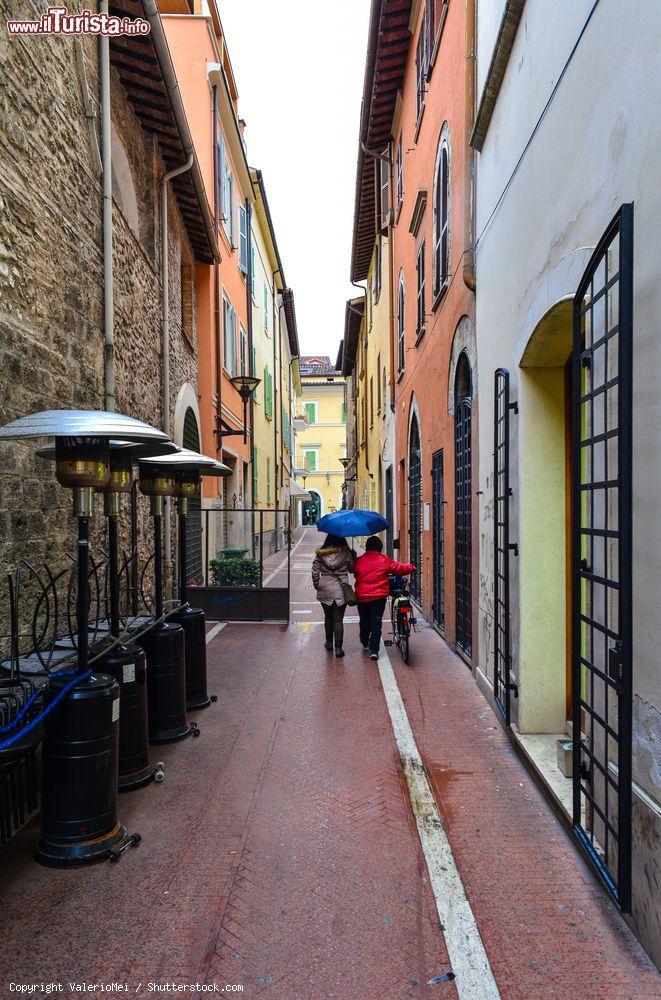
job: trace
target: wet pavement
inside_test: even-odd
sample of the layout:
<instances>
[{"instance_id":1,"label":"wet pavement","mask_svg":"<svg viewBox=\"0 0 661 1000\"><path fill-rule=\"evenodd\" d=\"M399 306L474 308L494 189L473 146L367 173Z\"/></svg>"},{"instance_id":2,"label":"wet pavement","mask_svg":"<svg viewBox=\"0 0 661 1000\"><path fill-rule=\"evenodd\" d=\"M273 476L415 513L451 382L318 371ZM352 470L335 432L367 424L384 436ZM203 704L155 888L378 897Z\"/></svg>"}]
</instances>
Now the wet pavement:
<instances>
[{"instance_id":1,"label":"wet pavement","mask_svg":"<svg viewBox=\"0 0 661 1000\"><path fill-rule=\"evenodd\" d=\"M0 998L15 995L9 984L62 983L61 996L80 996L69 984L126 984L124 995L168 995L163 988L171 984L285 998L480 997L453 972L432 887L378 666L360 651L355 613L349 609L345 659L337 660L323 649L322 616L309 580L312 551L320 536L311 529L298 533L292 556L292 625L230 625L209 630L209 685L219 702L195 716L202 736L153 751L167 765L166 781L120 797L121 820L144 839L117 864L72 871L45 870L31 860L38 829L33 823L1 852L2 932L0 947ZM645 1000L660 996L660 977L591 874L525 770L466 667L430 628L423 627L413 638L411 666L404 666L396 649L389 651L397 685L498 990L505 998L609 998ZM270 559L271 586L286 580L286 561L279 554Z\"/></svg>"}]
</instances>

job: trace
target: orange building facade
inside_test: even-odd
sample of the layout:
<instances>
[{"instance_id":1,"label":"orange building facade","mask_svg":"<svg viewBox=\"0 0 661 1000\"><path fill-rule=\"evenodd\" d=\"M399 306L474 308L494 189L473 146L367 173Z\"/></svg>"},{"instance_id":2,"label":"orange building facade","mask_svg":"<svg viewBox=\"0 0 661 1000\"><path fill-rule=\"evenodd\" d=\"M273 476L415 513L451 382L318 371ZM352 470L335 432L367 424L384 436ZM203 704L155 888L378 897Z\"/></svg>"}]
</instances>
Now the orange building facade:
<instances>
[{"instance_id":1,"label":"orange building facade","mask_svg":"<svg viewBox=\"0 0 661 1000\"><path fill-rule=\"evenodd\" d=\"M359 155L353 272L369 246L371 218L374 236L387 235L392 247L392 396L396 427L395 506L400 555L419 567L410 587L425 616L469 662L476 646L477 564L474 556L473 529L476 519L477 425L474 270L472 252L473 155L469 145L473 108L474 41L474 4L441 0L373 0Z\"/></svg>"}]
</instances>

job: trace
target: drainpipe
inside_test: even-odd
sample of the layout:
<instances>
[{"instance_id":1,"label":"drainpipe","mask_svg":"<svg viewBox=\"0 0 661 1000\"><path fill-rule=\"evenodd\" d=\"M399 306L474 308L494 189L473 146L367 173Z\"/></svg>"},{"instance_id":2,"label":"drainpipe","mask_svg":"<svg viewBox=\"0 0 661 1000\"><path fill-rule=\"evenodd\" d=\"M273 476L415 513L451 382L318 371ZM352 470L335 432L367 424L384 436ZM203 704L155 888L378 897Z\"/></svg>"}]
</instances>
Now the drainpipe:
<instances>
[{"instance_id":1,"label":"drainpipe","mask_svg":"<svg viewBox=\"0 0 661 1000\"><path fill-rule=\"evenodd\" d=\"M476 9L475 0L466 0L465 89L465 135L464 220L464 248L463 281L470 290L475 291L476 283L475 250L474 246L475 152L470 143L474 120L475 108L475 31Z\"/></svg>"},{"instance_id":2,"label":"drainpipe","mask_svg":"<svg viewBox=\"0 0 661 1000\"><path fill-rule=\"evenodd\" d=\"M113 259L111 122L109 35L100 35L99 43L102 150L102 193L103 267L104 303L104 408L109 411L115 411L115 367L114 344ZM108 14L108 0L101 0L99 10L101 14Z\"/></svg>"},{"instance_id":3,"label":"drainpipe","mask_svg":"<svg viewBox=\"0 0 661 1000\"><path fill-rule=\"evenodd\" d=\"M169 291L168 242L168 182L173 178L188 171L193 166L194 156L192 152L186 162L178 167L166 173L161 180L161 265L162 287L162 428L171 437L170 410L170 354L169 331ZM170 501L167 497L165 501L164 547L165 583L167 597L170 599L172 586L172 549L170 507Z\"/></svg>"}]
</instances>

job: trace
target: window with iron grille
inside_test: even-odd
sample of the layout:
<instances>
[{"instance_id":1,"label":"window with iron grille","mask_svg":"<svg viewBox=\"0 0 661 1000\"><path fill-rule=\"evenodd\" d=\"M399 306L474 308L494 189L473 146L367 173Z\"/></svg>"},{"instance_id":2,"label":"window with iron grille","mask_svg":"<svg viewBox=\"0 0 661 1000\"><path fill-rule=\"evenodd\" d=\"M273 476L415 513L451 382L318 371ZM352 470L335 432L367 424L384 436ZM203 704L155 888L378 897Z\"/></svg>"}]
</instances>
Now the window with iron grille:
<instances>
[{"instance_id":1,"label":"window with iron grille","mask_svg":"<svg viewBox=\"0 0 661 1000\"><path fill-rule=\"evenodd\" d=\"M397 190L397 203L399 207L403 199L403 160L402 135L400 135L397 147L396 162Z\"/></svg>"},{"instance_id":2,"label":"window with iron grille","mask_svg":"<svg viewBox=\"0 0 661 1000\"><path fill-rule=\"evenodd\" d=\"M443 128L439 144L435 168L433 202L433 288L434 300L438 297L449 281L449 246L450 178L449 143L447 123Z\"/></svg>"},{"instance_id":3,"label":"window with iron grille","mask_svg":"<svg viewBox=\"0 0 661 1000\"><path fill-rule=\"evenodd\" d=\"M236 332L236 314L234 309L227 297L223 295L223 365L230 377L234 377L237 373L237 355Z\"/></svg>"},{"instance_id":4,"label":"window with iron grille","mask_svg":"<svg viewBox=\"0 0 661 1000\"><path fill-rule=\"evenodd\" d=\"M382 285L382 244L381 237L377 235L375 247L374 280L374 301L377 302L379 298Z\"/></svg>"},{"instance_id":5,"label":"window with iron grille","mask_svg":"<svg viewBox=\"0 0 661 1000\"><path fill-rule=\"evenodd\" d=\"M425 286L425 242L423 241L418 249L417 262L417 323L416 334L418 337L424 332L426 315Z\"/></svg>"},{"instance_id":6,"label":"window with iron grille","mask_svg":"<svg viewBox=\"0 0 661 1000\"><path fill-rule=\"evenodd\" d=\"M399 278L398 295L398 369L400 373L403 372L405 365L405 299L404 276L402 271Z\"/></svg>"}]
</instances>

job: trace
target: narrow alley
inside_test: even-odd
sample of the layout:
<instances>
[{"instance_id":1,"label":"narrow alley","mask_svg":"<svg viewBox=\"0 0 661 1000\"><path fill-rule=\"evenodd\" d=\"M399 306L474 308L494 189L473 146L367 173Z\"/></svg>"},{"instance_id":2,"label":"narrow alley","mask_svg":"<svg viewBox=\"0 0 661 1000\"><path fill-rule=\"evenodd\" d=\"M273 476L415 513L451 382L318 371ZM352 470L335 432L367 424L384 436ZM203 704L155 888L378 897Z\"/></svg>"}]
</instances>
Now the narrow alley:
<instances>
[{"instance_id":1,"label":"narrow alley","mask_svg":"<svg viewBox=\"0 0 661 1000\"><path fill-rule=\"evenodd\" d=\"M604 998L648 1000L658 996L658 973L608 900L509 745L507 737L464 665L425 624L413 635L411 664L406 667L393 646L374 664L360 650L355 617L349 617L345 660L324 651L320 611L310 581L311 558L320 536L313 528L299 529L292 552L292 625L247 624L207 625L210 684L219 701L198 716L201 737L163 749L167 780L120 799L120 816L130 832L139 831L143 842L116 865L56 871L32 863L36 823L22 830L8 847L2 874L3 924L13 932L2 941L3 996L9 996L8 972L13 982L116 982L147 994L148 984L189 983L284 998L398 998L405 997ZM448 898L435 900L382 684L390 661L496 984L467 989L449 952L462 937L471 948L471 928L440 927L437 904L453 911L458 902L448 881ZM268 559L270 582L275 586L287 569L281 552Z\"/></svg>"}]
</instances>

